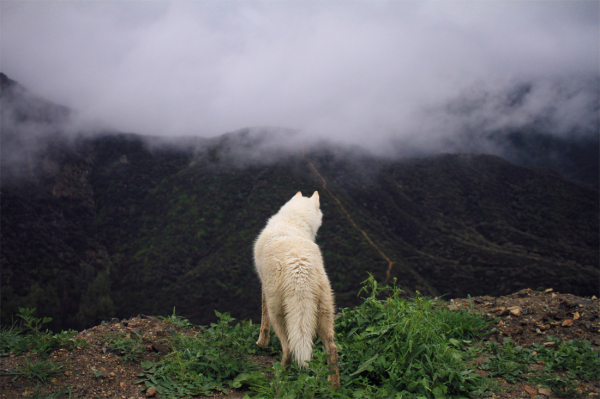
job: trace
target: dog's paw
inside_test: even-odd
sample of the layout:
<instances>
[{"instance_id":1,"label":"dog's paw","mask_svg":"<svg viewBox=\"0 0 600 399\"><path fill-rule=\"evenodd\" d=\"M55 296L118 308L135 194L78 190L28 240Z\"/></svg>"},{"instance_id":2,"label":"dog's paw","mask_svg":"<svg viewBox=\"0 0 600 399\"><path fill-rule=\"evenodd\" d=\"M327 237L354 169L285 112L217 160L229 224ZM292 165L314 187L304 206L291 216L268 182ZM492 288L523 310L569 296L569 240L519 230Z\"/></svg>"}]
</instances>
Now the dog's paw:
<instances>
[{"instance_id":1,"label":"dog's paw","mask_svg":"<svg viewBox=\"0 0 600 399\"><path fill-rule=\"evenodd\" d=\"M267 347L268 345L268 341L260 339L255 343L259 346L263 347Z\"/></svg>"}]
</instances>

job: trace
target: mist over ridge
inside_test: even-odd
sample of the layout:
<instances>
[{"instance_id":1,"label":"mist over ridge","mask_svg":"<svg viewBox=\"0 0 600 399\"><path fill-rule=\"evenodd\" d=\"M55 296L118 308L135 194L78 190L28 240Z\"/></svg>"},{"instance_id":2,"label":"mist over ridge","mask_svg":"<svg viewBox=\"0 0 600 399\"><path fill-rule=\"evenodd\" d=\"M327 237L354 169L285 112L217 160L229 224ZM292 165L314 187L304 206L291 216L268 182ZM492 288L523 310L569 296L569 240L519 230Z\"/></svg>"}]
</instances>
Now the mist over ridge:
<instances>
[{"instance_id":1,"label":"mist over ridge","mask_svg":"<svg viewBox=\"0 0 600 399\"><path fill-rule=\"evenodd\" d=\"M378 155L394 156L398 153L472 152L501 153L492 141L478 138L499 131L534 129L558 136L598 134L599 3L595 2L418 2L318 2L296 3L256 2L228 3L204 2L144 3L28 3L4 1L1 6L3 72L45 98L76 110L82 120L99 120L118 131L165 137L197 136L207 138L255 126L276 126L301 132L306 143L329 141L337 145L360 146Z\"/></svg>"},{"instance_id":2,"label":"mist over ridge","mask_svg":"<svg viewBox=\"0 0 600 399\"><path fill-rule=\"evenodd\" d=\"M373 157L392 160L429 156L441 153L486 153L500 156L521 165L554 169L565 176L598 188L599 145L597 91L594 98L593 91L598 85L598 79L579 81L576 86L544 86L540 89L530 83L522 83L498 93L476 91L476 95L463 96L424 116L424 120L431 118L431 125L443 120L449 134L442 129L418 136L390 138L383 147L374 139L372 145L366 146L348 141L340 141L335 138L312 136L305 131L280 127L250 127L207 138L195 136L154 136L139 132L149 148L156 150L161 148L186 151L199 154L214 146L221 148L221 157L228 158L230 163L242 167L254 164L268 164L290 156L301 156L303 152L324 149L338 156L354 158ZM2 104L2 162L5 180L12 173L22 173L25 164L34 160L51 146L67 149L80 144L87 138L105 134L119 134L118 130L104 122L87 120L76 110L50 102L32 93L19 83L2 74L2 90L0 97ZM578 119L565 119L557 108L535 105L539 95L537 91L553 93L554 98L560 98L577 110ZM459 123L452 123L455 114L465 116ZM507 118L513 122L504 124L501 120Z\"/></svg>"}]
</instances>

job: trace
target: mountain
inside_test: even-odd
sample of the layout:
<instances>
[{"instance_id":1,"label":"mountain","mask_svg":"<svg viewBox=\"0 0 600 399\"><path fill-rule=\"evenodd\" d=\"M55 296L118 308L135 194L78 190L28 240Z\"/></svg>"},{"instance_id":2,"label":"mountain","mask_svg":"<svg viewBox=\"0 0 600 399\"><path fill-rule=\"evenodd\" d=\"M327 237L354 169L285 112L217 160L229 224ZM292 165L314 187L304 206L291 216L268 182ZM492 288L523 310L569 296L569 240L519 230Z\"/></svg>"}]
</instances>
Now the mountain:
<instances>
[{"instance_id":1,"label":"mountain","mask_svg":"<svg viewBox=\"0 0 600 399\"><path fill-rule=\"evenodd\" d=\"M323 145L298 152L280 150L272 143L288 141L293 132L283 130L247 129L210 139L182 138L175 144L140 135L105 133L92 136L68 136L62 129L69 119L38 117L55 113L38 110L20 120L38 133L30 145L30 131L3 117L2 137L4 163L4 140L26 144L15 148L11 168L2 168L1 202L2 322L6 324L21 306L36 307L40 313L54 318L52 329L90 326L114 316L127 317L138 314L169 314L174 310L198 324L214 320L214 309L231 310L234 317L258 319L260 312L260 286L252 265L252 244L268 218L299 190L306 196L319 189L324 217L318 239L339 308L358 304L357 290L369 271L379 282L396 283L408 291L417 290L426 295L503 295L523 288L543 286L582 296L597 294L599 273L599 190L567 179L552 170L518 166L496 156L481 154L450 154L399 160L377 158L358 150ZM2 108L16 100L4 94L3 82Z\"/></svg>"}]
</instances>

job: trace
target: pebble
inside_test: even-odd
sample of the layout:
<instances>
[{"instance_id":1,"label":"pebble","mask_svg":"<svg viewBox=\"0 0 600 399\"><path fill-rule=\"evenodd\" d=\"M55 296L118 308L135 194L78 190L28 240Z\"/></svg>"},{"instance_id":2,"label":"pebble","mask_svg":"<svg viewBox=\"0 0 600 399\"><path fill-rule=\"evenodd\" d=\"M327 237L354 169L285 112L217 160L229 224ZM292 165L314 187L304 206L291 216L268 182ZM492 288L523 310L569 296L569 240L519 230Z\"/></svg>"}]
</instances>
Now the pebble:
<instances>
[{"instance_id":1,"label":"pebble","mask_svg":"<svg viewBox=\"0 0 600 399\"><path fill-rule=\"evenodd\" d=\"M508 310L513 316L520 317L522 313L522 311L520 307L516 306L514 307L509 307Z\"/></svg>"},{"instance_id":2,"label":"pebble","mask_svg":"<svg viewBox=\"0 0 600 399\"><path fill-rule=\"evenodd\" d=\"M533 396L537 394L537 390L529 386L525 385L524 388L524 390L528 393Z\"/></svg>"},{"instance_id":3,"label":"pebble","mask_svg":"<svg viewBox=\"0 0 600 399\"><path fill-rule=\"evenodd\" d=\"M156 388L154 387L150 387L146 392L146 397L151 397L155 395L156 393Z\"/></svg>"},{"instance_id":4,"label":"pebble","mask_svg":"<svg viewBox=\"0 0 600 399\"><path fill-rule=\"evenodd\" d=\"M564 320L562 324L562 327L571 327L573 324L573 320Z\"/></svg>"}]
</instances>

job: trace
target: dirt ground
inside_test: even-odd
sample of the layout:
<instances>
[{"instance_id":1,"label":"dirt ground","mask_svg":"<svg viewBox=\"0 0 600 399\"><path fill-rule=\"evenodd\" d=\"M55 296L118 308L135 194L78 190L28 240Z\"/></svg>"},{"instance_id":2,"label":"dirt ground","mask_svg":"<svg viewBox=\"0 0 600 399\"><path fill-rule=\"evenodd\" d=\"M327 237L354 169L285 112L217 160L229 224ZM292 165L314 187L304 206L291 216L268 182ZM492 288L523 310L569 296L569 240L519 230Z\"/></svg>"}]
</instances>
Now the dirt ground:
<instances>
[{"instance_id":1,"label":"dirt ground","mask_svg":"<svg viewBox=\"0 0 600 399\"><path fill-rule=\"evenodd\" d=\"M78 335L89 344L72 350L60 349L50 354L49 360L62 366L61 372L51 379L50 384L39 388L46 395L59 391L61 387L70 387L74 398L115 398L120 399L145 398L149 394L144 386L135 384L141 371L140 362L147 360L156 361L169 350L163 339L177 329L173 324L153 317L140 316L125 320L117 320L82 331ZM600 345L600 326L599 303L597 297L585 298L550 291L541 292L528 289L503 297L491 297L487 296L451 300L447 306L452 310L468 308L473 304L477 311L501 318L487 339L501 342L505 336L511 337L516 344L526 347L545 343L549 334L565 340L589 340L596 350ZM146 350L141 359L133 363L125 362L116 354L104 349L105 335L116 332L142 334ZM0 399L33 397L36 390L36 383L21 376L13 382L13 377L4 375L0 377ZM492 398L556 398L554 394L544 395L544 390L536 386L530 386L523 383L511 384L499 378L496 383L503 389L493 394ZM28 353L17 356L13 355L0 358L1 371L23 367L27 358L31 361L41 360L41 356ZM577 381L581 397L598 398L600 394L600 380L588 382ZM255 362L269 366L272 361L281 359L262 356L253 358ZM243 398L244 392L240 390L233 390L228 397L233 398ZM221 398L226 396L218 393L214 398ZM480 374L485 375L485 371L477 370ZM540 368L544 365L533 365Z\"/></svg>"},{"instance_id":2,"label":"dirt ground","mask_svg":"<svg viewBox=\"0 0 600 399\"><path fill-rule=\"evenodd\" d=\"M472 304L478 312L501 318L491 330L495 333L486 338L502 344L504 337L510 337L516 344L529 349L535 344L546 344L548 335L555 336L562 340L589 340L596 351L600 346L600 304L597 297L586 298L555 292L551 289L542 292L526 289L510 295L499 297L484 296L467 299L452 299L448 306L451 310L468 309ZM505 390L494 393L494 398L521 398L544 397L559 398L554 394L544 395L539 386L531 386L521 382L511 384L499 378L497 384ZM598 370L598 379L589 382L577 381L578 394L585 398L598 398L600 394L600 370ZM542 364L531 365L532 371L544 369ZM474 362L483 363L484 355ZM487 375L483 370L477 370L480 375Z\"/></svg>"}]
</instances>

